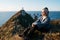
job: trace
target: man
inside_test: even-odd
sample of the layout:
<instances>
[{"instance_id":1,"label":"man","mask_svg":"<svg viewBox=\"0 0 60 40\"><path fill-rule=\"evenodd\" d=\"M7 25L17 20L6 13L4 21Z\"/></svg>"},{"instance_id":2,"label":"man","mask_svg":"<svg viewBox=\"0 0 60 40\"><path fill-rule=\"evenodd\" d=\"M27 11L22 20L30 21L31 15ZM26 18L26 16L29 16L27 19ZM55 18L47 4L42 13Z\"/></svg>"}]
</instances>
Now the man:
<instances>
[{"instance_id":1,"label":"man","mask_svg":"<svg viewBox=\"0 0 60 40\"><path fill-rule=\"evenodd\" d=\"M43 9L42 10L41 16L42 17L38 18L38 20L33 23L32 24L33 29L34 27L38 29L38 30L42 28L49 28L50 27L49 24L50 26L49 22L50 24L49 12L48 8L46 7Z\"/></svg>"},{"instance_id":2,"label":"man","mask_svg":"<svg viewBox=\"0 0 60 40\"><path fill-rule=\"evenodd\" d=\"M49 15L49 11L47 7L44 7L46 8L42 9L41 17L39 18L38 19L38 20L32 23L32 27L28 27L22 34L23 35L18 35L20 36L24 35L24 36L28 35L30 32L34 32L37 28L37 30L42 31L42 29L45 30L45 29L49 29L50 28L49 25L50 20Z\"/></svg>"}]
</instances>

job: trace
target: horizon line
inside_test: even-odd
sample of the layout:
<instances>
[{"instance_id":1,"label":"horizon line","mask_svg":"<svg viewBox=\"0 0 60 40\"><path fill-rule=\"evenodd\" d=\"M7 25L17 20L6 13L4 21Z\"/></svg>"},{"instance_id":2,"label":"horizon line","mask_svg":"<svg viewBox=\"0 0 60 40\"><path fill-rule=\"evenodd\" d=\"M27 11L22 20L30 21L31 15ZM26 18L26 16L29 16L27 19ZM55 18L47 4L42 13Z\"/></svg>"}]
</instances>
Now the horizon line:
<instances>
[{"instance_id":1,"label":"horizon line","mask_svg":"<svg viewBox=\"0 0 60 40\"><path fill-rule=\"evenodd\" d=\"M25 11L41 11L41 10L25 10ZM0 11L0 12L10 12L10 11ZM57 10L50 10L50 11L57 11ZM12 12L14 12L13 10ZM60 11L58 10L58 11ZM20 10L19 10L20 11Z\"/></svg>"}]
</instances>

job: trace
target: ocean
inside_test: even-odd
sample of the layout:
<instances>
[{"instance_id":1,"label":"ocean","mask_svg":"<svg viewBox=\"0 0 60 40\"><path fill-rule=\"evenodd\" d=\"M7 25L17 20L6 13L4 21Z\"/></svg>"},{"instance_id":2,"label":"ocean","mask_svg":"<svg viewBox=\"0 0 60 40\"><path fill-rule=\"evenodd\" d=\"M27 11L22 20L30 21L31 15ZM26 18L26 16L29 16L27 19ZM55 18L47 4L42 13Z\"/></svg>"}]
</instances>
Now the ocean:
<instances>
[{"instance_id":1,"label":"ocean","mask_svg":"<svg viewBox=\"0 0 60 40\"><path fill-rule=\"evenodd\" d=\"M0 26L1 26L13 16L16 12L17 11L13 12L12 11L10 12L0 12ZM49 12L49 16L52 20L55 19L60 19L60 11L51 11ZM41 11L25 11L29 14L34 18L34 14L39 16L37 17L39 18L41 14Z\"/></svg>"}]
</instances>

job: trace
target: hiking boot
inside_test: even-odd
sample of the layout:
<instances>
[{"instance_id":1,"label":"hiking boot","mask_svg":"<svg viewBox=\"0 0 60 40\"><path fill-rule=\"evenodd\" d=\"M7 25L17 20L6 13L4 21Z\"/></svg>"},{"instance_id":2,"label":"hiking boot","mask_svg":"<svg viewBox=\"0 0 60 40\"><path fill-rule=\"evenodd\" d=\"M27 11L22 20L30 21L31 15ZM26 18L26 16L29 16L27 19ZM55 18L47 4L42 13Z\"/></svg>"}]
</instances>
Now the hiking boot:
<instances>
[{"instance_id":1,"label":"hiking boot","mask_svg":"<svg viewBox=\"0 0 60 40\"><path fill-rule=\"evenodd\" d=\"M23 37L25 36L20 34L19 37Z\"/></svg>"}]
</instances>

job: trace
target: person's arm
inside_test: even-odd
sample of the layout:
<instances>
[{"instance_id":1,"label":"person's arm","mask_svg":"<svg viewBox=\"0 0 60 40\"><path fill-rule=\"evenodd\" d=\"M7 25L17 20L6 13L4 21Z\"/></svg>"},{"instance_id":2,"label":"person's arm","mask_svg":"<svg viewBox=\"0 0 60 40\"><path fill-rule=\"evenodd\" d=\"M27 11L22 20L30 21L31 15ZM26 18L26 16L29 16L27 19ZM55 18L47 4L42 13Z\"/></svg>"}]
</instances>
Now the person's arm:
<instances>
[{"instance_id":1,"label":"person's arm","mask_svg":"<svg viewBox=\"0 0 60 40\"><path fill-rule=\"evenodd\" d=\"M34 23L33 21L32 26L33 28L35 24L36 26L38 23L39 21L40 23L40 18L38 18Z\"/></svg>"},{"instance_id":2,"label":"person's arm","mask_svg":"<svg viewBox=\"0 0 60 40\"><path fill-rule=\"evenodd\" d=\"M34 22L31 24L37 25L38 23L39 21L40 23L40 18L39 18Z\"/></svg>"}]
</instances>

